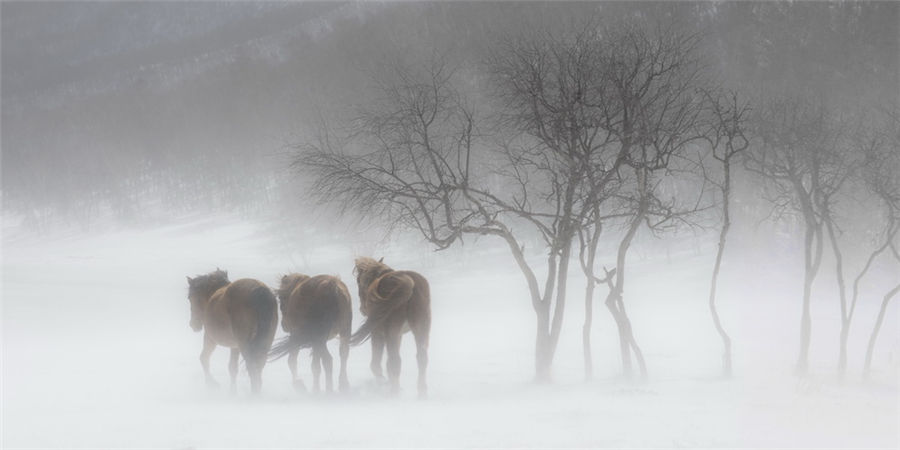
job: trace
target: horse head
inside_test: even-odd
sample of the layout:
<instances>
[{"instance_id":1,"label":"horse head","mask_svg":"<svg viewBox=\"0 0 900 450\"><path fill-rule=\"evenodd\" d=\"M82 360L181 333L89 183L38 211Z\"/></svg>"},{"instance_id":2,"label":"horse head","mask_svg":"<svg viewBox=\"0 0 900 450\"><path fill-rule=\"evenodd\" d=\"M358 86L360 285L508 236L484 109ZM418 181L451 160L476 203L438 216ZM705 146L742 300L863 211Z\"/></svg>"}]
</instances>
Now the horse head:
<instances>
[{"instance_id":1,"label":"horse head","mask_svg":"<svg viewBox=\"0 0 900 450\"><path fill-rule=\"evenodd\" d=\"M217 290L229 283L227 271L223 271L217 268L215 271L205 275L200 275L193 278L187 277L189 289L188 298L190 302L191 317L190 322L191 328L196 332L202 331L203 323L205 317L206 307L212 294Z\"/></svg>"}]
</instances>

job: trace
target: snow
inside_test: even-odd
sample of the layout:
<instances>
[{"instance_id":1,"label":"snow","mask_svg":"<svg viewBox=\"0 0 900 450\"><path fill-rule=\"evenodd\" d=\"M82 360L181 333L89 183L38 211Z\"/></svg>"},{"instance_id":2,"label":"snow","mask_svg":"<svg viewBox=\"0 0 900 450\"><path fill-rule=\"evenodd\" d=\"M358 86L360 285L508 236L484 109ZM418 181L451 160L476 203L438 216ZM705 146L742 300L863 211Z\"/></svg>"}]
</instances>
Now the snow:
<instances>
[{"instance_id":1,"label":"snow","mask_svg":"<svg viewBox=\"0 0 900 450\"><path fill-rule=\"evenodd\" d=\"M825 294L814 300L811 375L800 380L790 373L798 344L800 265L788 257L762 264L754 257L726 258L721 283L721 315L735 342L735 379L718 379L720 343L705 308L713 248L676 240L655 245L668 251L634 251L626 288L626 302L650 370L647 382L622 380L614 324L600 301L595 299L594 344L595 380L584 383L581 356L583 280L573 264L565 323L550 385L533 384L533 317L522 277L507 254L490 240L468 242L465 248L436 253L414 240L396 240L369 247L395 268L418 270L431 280L434 311L428 401L415 400L415 352L409 334L404 338L401 398L387 398L371 379L368 345L350 350L349 375L353 391L347 395L313 395L294 392L285 360L269 363L264 372L263 395L253 398L245 372L239 376L239 394L206 388L198 359L202 336L190 331L185 277L225 268L232 279L251 277L272 285L287 271L339 274L357 298L350 271L359 246L327 240L295 248L268 239L269 225L217 215L176 225L89 234L36 234L4 222L2 274L2 447L122 448L421 447L898 447L897 305L889 310L876 353L872 380L861 382L860 369L866 342L881 296L862 298L850 340L850 372L842 384L835 375L839 323L838 304ZM213 356L213 373L227 387L227 351L221 348ZM301 356L300 373L310 385L309 356Z\"/></svg>"}]
</instances>

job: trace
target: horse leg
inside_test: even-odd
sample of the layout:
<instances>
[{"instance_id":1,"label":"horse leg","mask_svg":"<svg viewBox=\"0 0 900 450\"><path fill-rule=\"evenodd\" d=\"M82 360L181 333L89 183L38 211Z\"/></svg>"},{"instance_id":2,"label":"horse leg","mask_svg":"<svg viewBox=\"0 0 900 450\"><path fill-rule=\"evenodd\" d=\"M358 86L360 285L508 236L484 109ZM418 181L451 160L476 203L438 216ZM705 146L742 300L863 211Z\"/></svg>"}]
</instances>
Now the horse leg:
<instances>
[{"instance_id":1,"label":"horse leg","mask_svg":"<svg viewBox=\"0 0 900 450\"><path fill-rule=\"evenodd\" d=\"M320 392L320 385L321 363L321 358L318 349L314 348L312 351L312 359L311 368L313 376L313 392L317 393Z\"/></svg>"},{"instance_id":2,"label":"horse leg","mask_svg":"<svg viewBox=\"0 0 900 450\"><path fill-rule=\"evenodd\" d=\"M230 354L229 369L231 381L231 385L230 386L232 394L236 393L236 380L238 372L239 352L238 348L232 348Z\"/></svg>"},{"instance_id":3,"label":"horse leg","mask_svg":"<svg viewBox=\"0 0 900 450\"><path fill-rule=\"evenodd\" d=\"M410 327L416 343L417 353L416 355L418 367L418 394L419 398L427 398L427 388L426 373L428 362L428 350L430 323L425 323Z\"/></svg>"},{"instance_id":4,"label":"horse leg","mask_svg":"<svg viewBox=\"0 0 900 450\"><path fill-rule=\"evenodd\" d=\"M261 375L266 359L266 354L259 355L249 349L248 349L246 345L240 347L240 352L244 358L251 383L251 392L254 394L259 394L261 390L262 380Z\"/></svg>"},{"instance_id":5,"label":"horse leg","mask_svg":"<svg viewBox=\"0 0 900 450\"><path fill-rule=\"evenodd\" d=\"M288 361L287 361L292 378L292 380L296 381L298 377L297 370L297 362L299 351L299 349L294 349L289 352Z\"/></svg>"},{"instance_id":6,"label":"horse leg","mask_svg":"<svg viewBox=\"0 0 900 450\"><path fill-rule=\"evenodd\" d=\"M349 390L349 384L346 365L349 353L349 333L340 335L340 343L339 348L340 360L339 389L341 392L345 392Z\"/></svg>"},{"instance_id":7,"label":"horse leg","mask_svg":"<svg viewBox=\"0 0 900 450\"><path fill-rule=\"evenodd\" d=\"M388 328L385 336L387 353L387 370L390 383L390 390L392 395L399 395L399 378L401 367L401 360L399 351L402 334L402 328L398 326Z\"/></svg>"},{"instance_id":8,"label":"horse leg","mask_svg":"<svg viewBox=\"0 0 900 450\"><path fill-rule=\"evenodd\" d=\"M370 368L378 381L380 381L384 379L381 362L385 346L385 338L383 330L372 331L371 337L372 345L372 356Z\"/></svg>"},{"instance_id":9,"label":"horse leg","mask_svg":"<svg viewBox=\"0 0 900 450\"><path fill-rule=\"evenodd\" d=\"M305 387L301 378L299 378L297 371L297 364L298 356L300 349L298 348L290 351L288 358L288 362L289 368L291 372L293 385L296 390L304 391Z\"/></svg>"},{"instance_id":10,"label":"horse leg","mask_svg":"<svg viewBox=\"0 0 900 450\"><path fill-rule=\"evenodd\" d=\"M327 347L327 342L323 342L318 345L322 365L325 375L325 386L326 392L330 393L333 392L333 359Z\"/></svg>"},{"instance_id":11,"label":"horse leg","mask_svg":"<svg viewBox=\"0 0 900 450\"><path fill-rule=\"evenodd\" d=\"M204 335L204 344L199 358L204 371L207 386L216 387L219 385L212 376L209 368L210 358L217 345L211 337L207 334Z\"/></svg>"},{"instance_id":12,"label":"horse leg","mask_svg":"<svg viewBox=\"0 0 900 450\"><path fill-rule=\"evenodd\" d=\"M251 392L254 394L259 394L261 390L261 375L262 367L253 355L245 355L244 356L251 383Z\"/></svg>"}]
</instances>

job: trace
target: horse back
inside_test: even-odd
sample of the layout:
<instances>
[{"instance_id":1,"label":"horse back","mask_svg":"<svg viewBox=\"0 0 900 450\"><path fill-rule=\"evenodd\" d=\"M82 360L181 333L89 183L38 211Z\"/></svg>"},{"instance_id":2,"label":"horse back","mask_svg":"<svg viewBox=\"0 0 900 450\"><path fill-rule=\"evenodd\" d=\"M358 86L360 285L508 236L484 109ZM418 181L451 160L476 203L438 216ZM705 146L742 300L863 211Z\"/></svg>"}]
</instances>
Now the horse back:
<instances>
[{"instance_id":1,"label":"horse back","mask_svg":"<svg viewBox=\"0 0 900 450\"><path fill-rule=\"evenodd\" d=\"M277 326L277 301L269 288L263 283L254 279L241 279L233 282L227 287L224 296L224 300L227 304L235 339L240 342L250 340L258 337L271 343Z\"/></svg>"},{"instance_id":2,"label":"horse back","mask_svg":"<svg viewBox=\"0 0 900 450\"><path fill-rule=\"evenodd\" d=\"M349 292L345 284L337 277L329 275L316 275L298 286L292 294L292 303L305 304L310 304L319 301L332 301L338 303L345 301L349 301Z\"/></svg>"},{"instance_id":3,"label":"horse back","mask_svg":"<svg viewBox=\"0 0 900 450\"><path fill-rule=\"evenodd\" d=\"M264 283L254 279L245 278L234 281L226 287L225 295L226 295L233 311L248 306L251 302L252 295L257 289L262 288L269 289Z\"/></svg>"},{"instance_id":4,"label":"horse back","mask_svg":"<svg viewBox=\"0 0 900 450\"><path fill-rule=\"evenodd\" d=\"M291 323L295 324L298 331L308 332L317 336L327 335L329 339L344 328L349 328L352 314L350 293L345 284L337 277L329 275L317 275L303 282L292 294L288 312L291 316Z\"/></svg>"},{"instance_id":5,"label":"horse back","mask_svg":"<svg viewBox=\"0 0 900 450\"><path fill-rule=\"evenodd\" d=\"M416 306L427 308L430 312L430 286L426 278L417 272L411 271L398 271L393 273L395 273L407 276L412 279L414 283L410 299L410 303Z\"/></svg>"}]
</instances>

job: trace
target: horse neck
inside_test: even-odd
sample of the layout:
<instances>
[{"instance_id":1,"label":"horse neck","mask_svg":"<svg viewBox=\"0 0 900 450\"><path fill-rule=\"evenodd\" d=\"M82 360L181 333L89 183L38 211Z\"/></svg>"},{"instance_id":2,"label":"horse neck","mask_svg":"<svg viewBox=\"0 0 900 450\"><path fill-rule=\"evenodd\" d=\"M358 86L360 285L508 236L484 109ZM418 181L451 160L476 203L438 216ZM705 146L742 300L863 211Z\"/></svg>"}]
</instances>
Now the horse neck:
<instances>
[{"instance_id":1,"label":"horse neck","mask_svg":"<svg viewBox=\"0 0 900 450\"><path fill-rule=\"evenodd\" d=\"M203 303L202 312L203 310L204 315L210 303L212 298L217 291L229 285L230 285L230 281L225 283L217 286L210 286L205 294L204 293L205 300Z\"/></svg>"},{"instance_id":2,"label":"horse neck","mask_svg":"<svg viewBox=\"0 0 900 450\"><path fill-rule=\"evenodd\" d=\"M292 293L296 287L298 283L294 283L289 286L279 288L278 295L280 302L283 304L288 301Z\"/></svg>"},{"instance_id":3,"label":"horse neck","mask_svg":"<svg viewBox=\"0 0 900 450\"><path fill-rule=\"evenodd\" d=\"M284 303L289 300L292 293L302 284L310 279L310 276L305 278L298 278L288 285L280 288L279 291L279 295Z\"/></svg>"}]
</instances>

